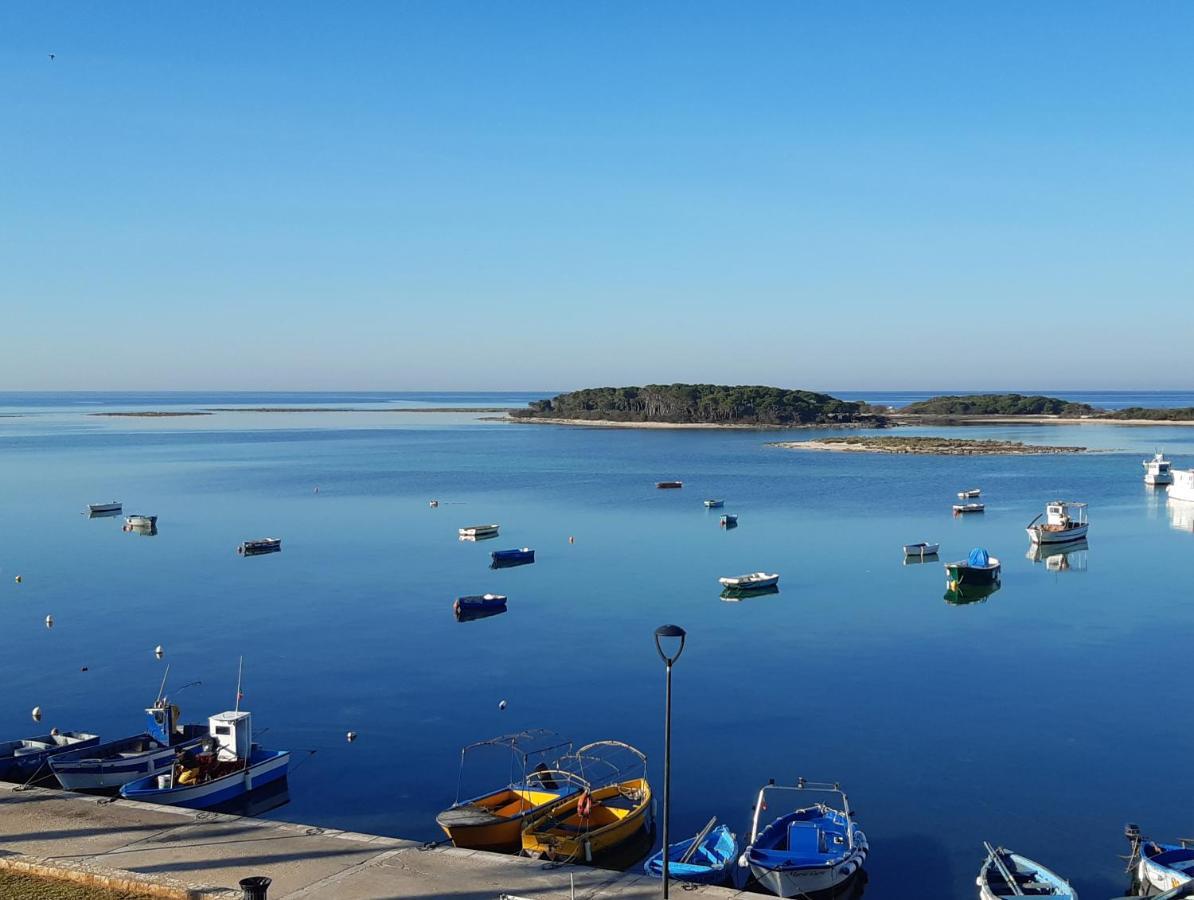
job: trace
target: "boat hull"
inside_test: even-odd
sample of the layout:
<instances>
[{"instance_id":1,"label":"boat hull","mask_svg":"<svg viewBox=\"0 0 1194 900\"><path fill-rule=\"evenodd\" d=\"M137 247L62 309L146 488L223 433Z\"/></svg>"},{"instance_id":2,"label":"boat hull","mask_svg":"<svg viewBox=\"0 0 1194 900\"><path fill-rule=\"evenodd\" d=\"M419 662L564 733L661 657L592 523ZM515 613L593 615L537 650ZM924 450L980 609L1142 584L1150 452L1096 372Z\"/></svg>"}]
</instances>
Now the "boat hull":
<instances>
[{"instance_id":1,"label":"boat hull","mask_svg":"<svg viewBox=\"0 0 1194 900\"><path fill-rule=\"evenodd\" d=\"M166 788L157 787L157 776L142 778L123 786L120 791L122 798L197 809L205 809L228 802L287 776L289 757L289 751L258 750L253 752L249 765L244 769L201 784Z\"/></svg>"},{"instance_id":2,"label":"boat hull","mask_svg":"<svg viewBox=\"0 0 1194 900\"><path fill-rule=\"evenodd\" d=\"M559 791L536 790L523 786L514 786L455 806L437 815L436 822L457 848L513 853L521 850L521 834L526 821L575 791L570 785Z\"/></svg>"},{"instance_id":3,"label":"boat hull","mask_svg":"<svg viewBox=\"0 0 1194 900\"><path fill-rule=\"evenodd\" d=\"M1042 544L1061 544L1082 540L1087 536L1088 524L1081 524L1073 527L1060 530L1053 530L1040 526L1032 526L1026 529L1033 543Z\"/></svg>"},{"instance_id":4,"label":"boat hull","mask_svg":"<svg viewBox=\"0 0 1194 900\"><path fill-rule=\"evenodd\" d=\"M600 788L592 792L594 811L590 826L586 831L568 825L568 820L576 818L579 796L574 796L552 806L528 820L521 837L522 853L531 857L586 862L625 843L651 824L652 795L647 779L640 778ZM603 803L628 795L632 798L633 806L609 823L597 818L605 811Z\"/></svg>"},{"instance_id":5,"label":"boat hull","mask_svg":"<svg viewBox=\"0 0 1194 900\"><path fill-rule=\"evenodd\" d=\"M1038 884L1047 885L1052 891L1048 893L1038 892L1038 896L1050 896L1067 900L1077 900L1077 896L1066 880L1039 863L1015 853L1008 853L1003 858L1009 861L1018 873ZM1012 895L1001 885L991 885L992 878L1003 881L994 865L989 860L981 869L976 881L979 891L980 900L1003 900Z\"/></svg>"},{"instance_id":6,"label":"boat hull","mask_svg":"<svg viewBox=\"0 0 1194 900\"><path fill-rule=\"evenodd\" d=\"M958 563L946 564L948 586L955 590L958 586L984 585L997 584L1000 580L1001 566L996 560L993 565L985 567L977 567Z\"/></svg>"},{"instance_id":7,"label":"boat hull","mask_svg":"<svg viewBox=\"0 0 1194 900\"><path fill-rule=\"evenodd\" d=\"M744 592L767 590L778 585L779 575L756 579L728 578L722 578L718 581L725 589Z\"/></svg>"},{"instance_id":8,"label":"boat hull","mask_svg":"<svg viewBox=\"0 0 1194 900\"><path fill-rule=\"evenodd\" d=\"M730 880L733 866L738 855L738 846L735 836L726 825L720 825L709 834L687 863L679 861L692 845L695 837L671 845L669 849L669 880L698 884L715 885L723 884ZM643 868L644 873L650 877L662 878L663 849L646 859Z\"/></svg>"},{"instance_id":9,"label":"boat hull","mask_svg":"<svg viewBox=\"0 0 1194 900\"><path fill-rule=\"evenodd\" d=\"M172 746L164 746L154 750L119 759L68 760L61 757L72 754L62 754L50 758L49 764L52 772L64 789L78 791L112 790L142 777L154 776L168 771L173 764L176 752L180 748L198 747L200 738Z\"/></svg>"},{"instance_id":10,"label":"boat hull","mask_svg":"<svg viewBox=\"0 0 1194 900\"><path fill-rule=\"evenodd\" d=\"M15 747L6 752L0 752L0 780L24 781L37 774L53 756L74 750L97 746L100 740L98 735L75 732L67 732L56 736L47 735L24 739L25 746ZM37 749L30 744L49 744L43 749Z\"/></svg>"},{"instance_id":11,"label":"boat hull","mask_svg":"<svg viewBox=\"0 0 1194 900\"><path fill-rule=\"evenodd\" d=\"M784 868L769 868L750 862L750 869L753 876L761 885L780 897L798 897L819 891L831 890L843 884L854 876L863 866L869 849L865 835L859 830L855 835L855 847L845 858L828 866Z\"/></svg>"},{"instance_id":12,"label":"boat hull","mask_svg":"<svg viewBox=\"0 0 1194 900\"><path fill-rule=\"evenodd\" d=\"M1159 845L1159 849L1163 851L1154 858L1145 853L1141 855L1137 868L1137 879L1141 885L1147 885L1158 891L1167 891L1191 881L1191 875L1165 864L1174 856L1184 857L1183 861L1194 867L1190 860L1194 857L1194 851L1189 851L1175 845Z\"/></svg>"},{"instance_id":13,"label":"boat hull","mask_svg":"<svg viewBox=\"0 0 1194 900\"><path fill-rule=\"evenodd\" d=\"M936 555L939 551L940 544L918 543L917 544L903 545L903 551L905 556L923 556Z\"/></svg>"}]
</instances>

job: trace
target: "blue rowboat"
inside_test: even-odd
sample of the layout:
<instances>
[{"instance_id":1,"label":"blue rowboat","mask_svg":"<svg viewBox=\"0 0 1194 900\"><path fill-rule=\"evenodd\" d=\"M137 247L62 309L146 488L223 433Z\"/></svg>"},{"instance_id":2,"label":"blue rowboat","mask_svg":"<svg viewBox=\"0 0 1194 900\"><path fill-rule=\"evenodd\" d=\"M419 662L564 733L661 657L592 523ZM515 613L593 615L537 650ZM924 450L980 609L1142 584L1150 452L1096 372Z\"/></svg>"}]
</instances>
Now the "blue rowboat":
<instances>
[{"instance_id":1,"label":"blue rowboat","mask_svg":"<svg viewBox=\"0 0 1194 900\"><path fill-rule=\"evenodd\" d=\"M535 551L529 547L519 549L501 550L491 552L492 567L497 568L514 566L535 563Z\"/></svg>"},{"instance_id":2,"label":"blue rowboat","mask_svg":"<svg viewBox=\"0 0 1194 900\"><path fill-rule=\"evenodd\" d=\"M738 846L736 838L727 825L722 824L711 830L706 830L693 837L671 845L668 849L669 878L690 883L714 885L726 883L730 878L731 869L738 855ZM643 872L652 877L662 877L663 849L646 859ZM691 853L694 843L699 841Z\"/></svg>"},{"instance_id":3,"label":"blue rowboat","mask_svg":"<svg viewBox=\"0 0 1194 900\"><path fill-rule=\"evenodd\" d=\"M506 610L507 595L487 594L482 595L471 595L458 597L454 604L454 610L458 615L470 612Z\"/></svg>"},{"instance_id":4,"label":"blue rowboat","mask_svg":"<svg viewBox=\"0 0 1194 900\"><path fill-rule=\"evenodd\" d=\"M1065 879L1036 861L1001 848L994 848L988 843L984 843L988 853L976 880L980 900L1004 900L1021 896L1055 897L1061 900L1077 900L1077 894Z\"/></svg>"},{"instance_id":5,"label":"blue rowboat","mask_svg":"<svg viewBox=\"0 0 1194 900\"><path fill-rule=\"evenodd\" d=\"M1140 846L1137 879L1142 885L1149 885L1153 890L1166 891L1188 883L1194 878L1194 848L1176 844L1168 844L1151 841L1143 841Z\"/></svg>"},{"instance_id":6,"label":"blue rowboat","mask_svg":"<svg viewBox=\"0 0 1194 900\"><path fill-rule=\"evenodd\" d=\"M99 742L99 735L81 732L59 732L55 730L48 734L0 743L0 780L25 781L37 774L52 756L75 749L96 746Z\"/></svg>"},{"instance_id":7,"label":"blue rowboat","mask_svg":"<svg viewBox=\"0 0 1194 900\"><path fill-rule=\"evenodd\" d=\"M207 809L235 801L257 789L285 778L288 771L289 751L264 749L251 742L251 714L245 711L228 711L209 718L209 732L198 751L180 752L166 772L137 779L126 784L120 790L121 796L127 799L198 809Z\"/></svg>"},{"instance_id":8,"label":"blue rowboat","mask_svg":"<svg viewBox=\"0 0 1194 900\"><path fill-rule=\"evenodd\" d=\"M158 773L171 766L177 747L194 747L208 731L202 724L176 724L179 712L177 707L164 701L145 711L147 725L145 733L121 739L70 750L50 756L48 762L51 770L64 789L81 791L115 789L134 779Z\"/></svg>"}]
</instances>

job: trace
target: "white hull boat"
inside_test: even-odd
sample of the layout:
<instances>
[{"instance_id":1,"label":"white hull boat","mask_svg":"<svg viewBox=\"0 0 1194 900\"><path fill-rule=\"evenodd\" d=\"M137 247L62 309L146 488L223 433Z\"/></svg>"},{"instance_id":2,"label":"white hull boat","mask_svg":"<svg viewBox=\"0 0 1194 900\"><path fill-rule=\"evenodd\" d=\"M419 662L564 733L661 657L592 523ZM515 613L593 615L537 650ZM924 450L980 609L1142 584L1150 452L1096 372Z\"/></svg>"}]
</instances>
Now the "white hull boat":
<instances>
[{"instance_id":1,"label":"white hull boat","mask_svg":"<svg viewBox=\"0 0 1194 900\"><path fill-rule=\"evenodd\" d=\"M1165 459L1163 453L1157 452L1151 460L1144 460L1142 464L1145 470L1144 483L1151 485L1168 485L1173 483L1172 465L1170 461Z\"/></svg>"},{"instance_id":2,"label":"white hull boat","mask_svg":"<svg viewBox=\"0 0 1194 900\"><path fill-rule=\"evenodd\" d=\"M719 583L725 587L740 590L755 590L777 586L780 575L776 573L771 574L760 572L734 577L725 577L719 578Z\"/></svg>"},{"instance_id":3,"label":"white hull boat","mask_svg":"<svg viewBox=\"0 0 1194 900\"><path fill-rule=\"evenodd\" d=\"M105 503L89 504L87 510L89 515L109 515L118 513L122 511L122 503L118 501L112 501Z\"/></svg>"},{"instance_id":4,"label":"white hull boat","mask_svg":"<svg viewBox=\"0 0 1194 900\"><path fill-rule=\"evenodd\" d=\"M1015 853L986 844L988 855L976 879L980 900L1004 900L1021 896L1037 896L1061 898L1065 900L1077 900L1077 894L1066 880L1039 863Z\"/></svg>"},{"instance_id":5,"label":"white hull boat","mask_svg":"<svg viewBox=\"0 0 1194 900\"><path fill-rule=\"evenodd\" d=\"M981 490L976 488L977 489L972 489L960 491L956 494L959 499L974 499L981 496Z\"/></svg>"},{"instance_id":6,"label":"white hull boat","mask_svg":"<svg viewBox=\"0 0 1194 900\"><path fill-rule=\"evenodd\" d=\"M1040 514L1027 526L1026 530L1032 542L1038 544L1062 544L1084 539L1087 534L1086 503L1055 500L1046 504L1046 522L1037 525Z\"/></svg>"},{"instance_id":7,"label":"white hull boat","mask_svg":"<svg viewBox=\"0 0 1194 900\"><path fill-rule=\"evenodd\" d=\"M1168 497L1172 499L1190 501L1194 501L1194 468L1185 470L1178 470L1173 473L1173 481L1168 488Z\"/></svg>"},{"instance_id":8,"label":"white hull boat","mask_svg":"<svg viewBox=\"0 0 1194 900\"><path fill-rule=\"evenodd\" d=\"M134 514L126 517L125 524L132 528L151 528L156 526L157 515L146 515Z\"/></svg>"},{"instance_id":9,"label":"white hull boat","mask_svg":"<svg viewBox=\"0 0 1194 900\"><path fill-rule=\"evenodd\" d=\"M964 504L955 504L952 508L955 515L984 512L985 506L983 503L973 502Z\"/></svg>"},{"instance_id":10,"label":"white hull boat","mask_svg":"<svg viewBox=\"0 0 1194 900\"><path fill-rule=\"evenodd\" d=\"M939 552L939 543L918 542L913 544L903 545L903 551L905 556L923 556L934 555Z\"/></svg>"},{"instance_id":11,"label":"white hull boat","mask_svg":"<svg viewBox=\"0 0 1194 900\"><path fill-rule=\"evenodd\" d=\"M480 525L468 526L460 528L458 532L460 537L473 538L497 535L500 527L498 524L484 524Z\"/></svg>"}]
</instances>

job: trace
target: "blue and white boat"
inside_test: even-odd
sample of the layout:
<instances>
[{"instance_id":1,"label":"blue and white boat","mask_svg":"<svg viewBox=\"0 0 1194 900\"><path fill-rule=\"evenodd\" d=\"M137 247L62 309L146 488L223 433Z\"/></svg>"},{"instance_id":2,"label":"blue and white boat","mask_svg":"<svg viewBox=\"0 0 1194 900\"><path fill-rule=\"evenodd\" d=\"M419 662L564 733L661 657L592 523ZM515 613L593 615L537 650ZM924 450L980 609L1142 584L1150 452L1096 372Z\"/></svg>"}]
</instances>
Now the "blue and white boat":
<instances>
[{"instance_id":1,"label":"blue and white boat","mask_svg":"<svg viewBox=\"0 0 1194 900\"><path fill-rule=\"evenodd\" d=\"M454 611L458 616L466 613L504 611L506 607L507 599L506 595L488 593L481 595L469 595L458 597L454 603Z\"/></svg>"},{"instance_id":2,"label":"blue and white boat","mask_svg":"<svg viewBox=\"0 0 1194 900\"><path fill-rule=\"evenodd\" d=\"M739 866L748 867L758 883L780 897L795 897L835 888L851 879L863 867L868 851L866 836L855 824L847 796L838 784L806 782L802 777L795 786L776 785L773 780L760 790L755 807L750 841L739 860ZM767 797L780 792L837 797L837 806L824 802L817 802L781 815L761 830L759 826L760 813L767 809Z\"/></svg>"},{"instance_id":3,"label":"blue and white boat","mask_svg":"<svg viewBox=\"0 0 1194 900\"><path fill-rule=\"evenodd\" d=\"M738 844L735 836L724 823L714 828L715 818L694 837L670 845L668 849L669 879L696 884L719 885L730 880L733 866L738 856ZM662 877L663 853L662 849L647 859L644 865L644 872L651 877Z\"/></svg>"},{"instance_id":4,"label":"blue and white boat","mask_svg":"<svg viewBox=\"0 0 1194 900\"><path fill-rule=\"evenodd\" d=\"M738 514L725 514L720 517L720 525L723 527L730 528L737 527L738 521Z\"/></svg>"},{"instance_id":5,"label":"blue and white boat","mask_svg":"<svg viewBox=\"0 0 1194 900\"><path fill-rule=\"evenodd\" d=\"M0 743L0 780L24 782L37 775L50 757L70 750L93 746L99 743L99 735L82 732L60 732L55 729L48 734Z\"/></svg>"},{"instance_id":6,"label":"blue and white boat","mask_svg":"<svg viewBox=\"0 0 1194 900\"><path fill-rule=\"evenodd\" d=\"M126 799L199 809L206 809L237 800L256 789L286 778L290 751L262 749L252 742L251 716L248 711L233 710L210 716L207 734L199 751L181 752L165 772L140 778L124 785L119 792Z\"/></svg>"},{"instance_id":7,"label":"blue and white boat","mask_svg":"<svg viewBox=\"0 0 1194 900\"><path fill-rule=\"evenodd\" d=\"M720 508L724 507L724 499L707 499L703 501L706 508Z\"/></svg>"},{"instance_id":8,"label":"blue and white boat","mask_svg":"<svg viewBox=\"0 0 1194 900\"><path fill-rule=\"evenodd\" d=\"M1161 843L1149 840L1140 840L1138 844L1136 874L1137 880L1142 887L1147 886L1154 891L1167 891L1194 881L1194 847L1189 847L1185 843L1173 844Z\"/></svg>"},{"instance_id":9,"label":"blue and white boat","mask_svg":"<svg viewBox=\"0 0 1194 900\"><path fill-rule=\"evenodd\" d=\"M49 757L48 762L51 770L64 789L86 791L115 789L134 779L159 773L172 766L176 747L195 747L207 732L202 724L178 724L179 708L162 699L146 711L146 731L142 734L59 753Z\"/></svg>"},{"instance_id":10,"label":"blue and white boat","mask_svg":"<svg viewBox=\"0 0 1194 900\"><path fill-rule=\"evenodd\" d=\"M1077 900L1077 894L1066 880L1041 864L1020 855L1001 848L995 848L984 842L988 854L976 879L980 900L1001 900L1023 896L1053 897L1065 900Z\"/></svg>"},{"instance_id":11,"label":"blue and white boat","mask_svg":"<svg viewBox=\"0 0 1194 900\"><path fill-rule=\"evenodd\" d=\"M518 549L501 550L491 552L492 568L509 567L535 563L535 552L532 548L524 548Z\"/></svg>"}]
</instances>

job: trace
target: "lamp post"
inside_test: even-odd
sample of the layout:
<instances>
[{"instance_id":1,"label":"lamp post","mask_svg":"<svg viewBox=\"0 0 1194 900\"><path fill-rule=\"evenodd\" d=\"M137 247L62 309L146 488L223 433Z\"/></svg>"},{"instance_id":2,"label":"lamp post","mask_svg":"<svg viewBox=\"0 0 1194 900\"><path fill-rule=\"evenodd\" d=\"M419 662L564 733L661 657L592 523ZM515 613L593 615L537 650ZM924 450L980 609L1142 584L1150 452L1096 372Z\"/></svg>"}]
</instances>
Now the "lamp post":
<instances>
[{"instance_id":1,"label":"lamp post","mask_svg":"<svg viewBox=\"0 0 1194 900\"><path fill-rule=\"evenodd\" d=\"M685 646L686 634L685 629L673 624L657 627L654 636L656 649L666 668L665 707L664 797L663 808L662 896L666 900L669 896L670 781L671 728L671 684L672 666L677 661ZM674 654L666 653L663 646L663 639L671 640L678 639Z\"/></svg>"}]
</instances>

